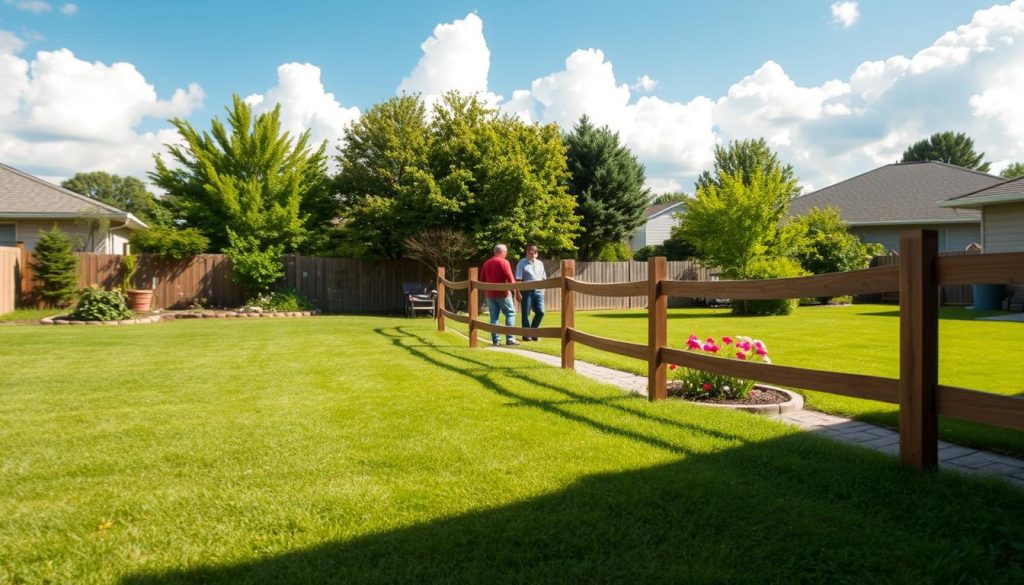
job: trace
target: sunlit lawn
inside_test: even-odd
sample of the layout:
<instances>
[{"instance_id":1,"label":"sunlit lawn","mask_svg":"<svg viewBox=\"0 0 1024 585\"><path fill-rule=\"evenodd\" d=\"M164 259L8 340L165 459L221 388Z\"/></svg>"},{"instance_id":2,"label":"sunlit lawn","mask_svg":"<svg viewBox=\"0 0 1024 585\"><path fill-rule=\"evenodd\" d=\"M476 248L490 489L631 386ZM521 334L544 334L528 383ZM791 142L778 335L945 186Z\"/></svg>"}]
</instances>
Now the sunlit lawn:
<instances>
[{"instance_id":1,"label":"sunlit lawn","mask_svg":"<svg viewBox=\"0 0 1024 585\"><path fill-rule=\"evenodd\" d=\"M204 320L129 327L3 327L0 338L0 583L39 583L610 582L1024 582L1024 491L999 481L903 469L892 457L828 441L775 422L739 413L711 411L676 401L652 403L520 356L466 348L462 337L434 332L432 321L371 317L324 317L292 320ZM627 327L628 318L582 315L581 326ZM780 331L764 335L782 362L791 359ZM692 323L676 318L672 334L677 340ZM887 323L889 317L857 317Z\"/></svg>"},{"instance_id":2,"label":"sunlit lawn","mask_svg":"<svg viewBox=\"0 0 1024 585\"><path fill-rule=\"evenodd\" d=\"M36 322L45 317L48 317L62 313L66 313L67 309L18 309L12 312L0 314L0 322Z\"/></svg>"},{"instance_id":3,"label":"sunlit lawn","mask_svg":"<svg viewBox=\"0 0 1024 585\"><path fill-rule=\"evenodd\" d=\"M703 337L746 335L762 339L768 345L773 363L832 371L898 377L899 361L898 337L899 329L898 307L893 305L851 305L836 307L800 307L793 315L774 317L733 317L728 309L691 308L670 310L669 343L681 349L691 332ZM1024 395L1024 323L975 320L977 316L1002 314L994 312L978 312L962 308L942 308L940 326L940 383L1008 395ZM645 310L576 312L576 327L582 331L606 337L641 343L647 340L647 314ZM1024 433L942 418L940 431L943 437L955 442L1024 455ZM894 427L898 424L896 405L803 390L810 408ZM647 363L577 345L577 359L645 375ZM560 352L556 339L527 344L526 348L551 354ZM549 313L543 325L559 326L559 313Z\"/></svg>"}]
</instances>

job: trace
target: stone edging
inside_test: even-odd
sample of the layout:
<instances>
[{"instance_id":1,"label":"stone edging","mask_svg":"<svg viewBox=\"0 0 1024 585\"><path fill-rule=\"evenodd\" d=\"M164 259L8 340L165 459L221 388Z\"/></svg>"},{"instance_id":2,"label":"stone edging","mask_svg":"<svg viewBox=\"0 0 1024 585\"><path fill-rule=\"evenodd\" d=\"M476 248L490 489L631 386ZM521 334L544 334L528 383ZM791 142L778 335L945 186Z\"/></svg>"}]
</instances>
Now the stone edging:
<instances>
[{"instance_id":1,"label":"stone edging","mask_svg":"<svg viewBox=\"0 0 1024 585\"><path fill-rule=\"evenodd\" d=\"M687 404L697 405L695 406L737 410L762 415L788 414L802 410L804 405L804 400L802 395L782 388L761 384L755 385L761 388L773 390L787 395L790 399L786 402L774 404L755 404L751 405L739 404L723 404L685 400Z\"/></svg>"},{"instance_id":2,"label":"stone edging","mask_svg":"<svg viewBox=\"0 0 1024 585\"><path fill-rule=\"evenodd\" d=\"M47 325L130 325L155 323L163 320L213 318L273 318L296 317L306 317L318 315L319 311L269 312L209 311L201 312L165 313L132 319L111 321L84 321L67 319L68 315L61 315L44 318L40 320L40 324Z\"/></svg>"}]
</instances>

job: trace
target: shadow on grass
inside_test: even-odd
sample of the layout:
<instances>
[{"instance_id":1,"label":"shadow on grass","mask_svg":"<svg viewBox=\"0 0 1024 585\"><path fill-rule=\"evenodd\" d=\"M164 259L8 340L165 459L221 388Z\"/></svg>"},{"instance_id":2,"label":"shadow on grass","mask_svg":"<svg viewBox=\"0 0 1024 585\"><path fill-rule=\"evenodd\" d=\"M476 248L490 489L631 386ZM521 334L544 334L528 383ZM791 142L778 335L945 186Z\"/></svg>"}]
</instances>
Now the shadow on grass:
<instances>
[{"instance_id":1,"label":"shadow on grass","mask_svg":"<svg viewBox=\"0 0 1024 585\"><path fill-rule=\"evenodd\" d=\"M1008 314L1003 311L993 311L968 309L961 307L944 307L939 309L939 316L940 320L956 321L972 321L988 317ZM886 310L858 313L858 315L877 317L885 317L898 318L900 313L898 309Z\"/></svg>"},{"instance_id":2,"label":"shadow on grass","mask_svg":"<svg viewBox=\"0 0 1024 585\"><path fill-rule=\"evenodd\" d=\"M698 307L699 312L680 312L673 309L669 311L668 316L669 320L700 319L723 317L735 317L729 308L717 309L710 309L702 307ZM646 320L647 311L629 310L623 310L612 312L599 312L595 311L579 312L577 313L585 313L588 317L598 319L641 319Z\"/></svg>"},{"instance_id":3,"label":"shadow on grass","mask_svg":"<svg viewBox=\"0 0 1024 585\"><path fill-rule=\"evenodd\" d=\"M532 374L538 367L493 367L480 352L437 344L400 328L377 330L394 344L435 365L455 370L519 406L531 408L606 432L622 435L684 457L656 467L585 477L559 491L498 508L486 509L234 564L218 564L127 576L122 582L132 585L168 585L180 583L360 583L364 582L453 583L499 582L542 583L671 581L704 583L783 582L1022 582L1024 574L1024 492L992 481L974 481L948 474L922 474L899 467L891 458L797 433L712 453L693 453L672 442L627 428L634 416L680 433L714 431L662 417L646 402L595 397L557 387ZM584 404L630 413L617 424L598 421L565 408ZM543 399L525 395L501 380L505 375L539 385Z\"/></svg>"}]
</instances>

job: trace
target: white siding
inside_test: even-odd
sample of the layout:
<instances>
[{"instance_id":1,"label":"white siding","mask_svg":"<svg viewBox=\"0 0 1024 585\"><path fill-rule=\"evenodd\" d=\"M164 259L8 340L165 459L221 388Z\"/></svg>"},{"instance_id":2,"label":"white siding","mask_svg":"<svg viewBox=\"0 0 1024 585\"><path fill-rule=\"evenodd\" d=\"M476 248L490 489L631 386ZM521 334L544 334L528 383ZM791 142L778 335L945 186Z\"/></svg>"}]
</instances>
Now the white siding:
<instances>
[{"instance_id":1,"label":"white siding","mask_svg":"<svg viewBox=\"0 0 1024 585\"><path fill-rule=\"evenodd\" d=\"M883 245L887 251L899 251L900 234L904 231L915 229L933 229L939 232L939 252L962 251L971 243L981 241L979 224L966 223L964 224L940 224L936 225L922 224L915 224L892 226L854 226L850 228L851 233L856 234L864 243L878 243Z\"/></svg>"},{"instance_id":2,"label":"white siding","mask_svg":"<svg viewBox=\"0 0 1024 585\"><path fill-rule=\"evenodd\" d=\"M49 231L54 225L71 236L76 242L76 250L85 251L116 254L121 254L123 250L123 245L127 240L128 229L113 230L105 237L100 233L94 233L90 239L90 231L87 224L79 221L63 219L47 219L31 220L20 219L12 221L15 225L16 241L23 242L27 250L32 251L42 232ZM93 244L90 250L85 249L91 238ZM11 220L0 220L8 224Z\"/></svg>"},{"instance_id":3,"label":"white siding","mask_svg":"<svg viewBox=\"0 0 1024 585\"><path fill-rule=\"evenodd\" d=\"M629 245L634 252L642 248L646 245L646 224L642 225L629 236Z\"/></svg>"},{"instance_id":4,"label":"white siding","mask_svg":"<svg viewBox=\"0 0 1024 585\"><path fill-rule=\"evenodd\" d=\"M646 224L645 245L649 245L653 246L662 244L671 237L671 230L676 222L672 212L668 212L656 216L650 219Z\"/></svg>"},{"instance_id":5,"label":"white siding","mask_svg":"<svg viewBox=\"0 0 1024 585\"><path fill-rule=\"evenodd\" d=\"M984 240L983 244L985 253L1007 252L1017 252L1024 251L1024 202L988 205L983 208Z\"/></svg>"}]
</instances>

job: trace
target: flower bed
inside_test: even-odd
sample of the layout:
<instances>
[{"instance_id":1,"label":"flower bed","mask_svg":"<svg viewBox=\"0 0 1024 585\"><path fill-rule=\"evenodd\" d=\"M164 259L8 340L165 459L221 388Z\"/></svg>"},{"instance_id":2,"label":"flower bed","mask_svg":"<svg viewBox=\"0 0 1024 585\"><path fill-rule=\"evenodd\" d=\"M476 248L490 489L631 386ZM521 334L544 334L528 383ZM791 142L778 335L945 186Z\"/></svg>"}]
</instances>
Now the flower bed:
<instances>
[{"instance_id":1,"label":"flower bed","mask_svg":"<svg viewBox=\"0 0 1024 585\"><path fill-rule=\"evenodd\" d=\"M162 320L185 319L242 318L266 318L307 317L317 315L319 311L271 311L267 312L247 311L193 311L179 312L171 311L130 319L106 321L87 321L70 319L68 315L60 315L41 319L40 323L46 325L130 325L155 323Z\"/></svg>"}]
</instances>

